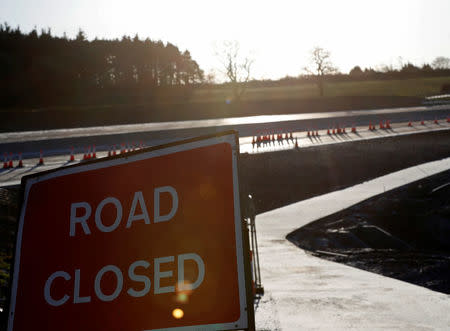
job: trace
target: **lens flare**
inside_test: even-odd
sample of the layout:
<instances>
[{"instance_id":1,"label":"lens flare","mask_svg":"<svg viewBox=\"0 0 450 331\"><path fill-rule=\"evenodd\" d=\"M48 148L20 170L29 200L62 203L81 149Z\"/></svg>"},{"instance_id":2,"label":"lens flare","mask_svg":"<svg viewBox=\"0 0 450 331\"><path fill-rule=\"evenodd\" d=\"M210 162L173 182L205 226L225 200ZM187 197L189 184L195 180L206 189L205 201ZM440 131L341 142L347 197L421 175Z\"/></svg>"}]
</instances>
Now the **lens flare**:
<instances>
[{"instance_id":1,"label":"lens flare","mask_svg":"<svg viewBox=\"0 0 450 331\"><path fill-rule=\"evenodd\" d=\"M172 316L176 319L181 319L184 315L184 313L182 309L177 308L172 311Z\"/></svg>"}]
</instances>

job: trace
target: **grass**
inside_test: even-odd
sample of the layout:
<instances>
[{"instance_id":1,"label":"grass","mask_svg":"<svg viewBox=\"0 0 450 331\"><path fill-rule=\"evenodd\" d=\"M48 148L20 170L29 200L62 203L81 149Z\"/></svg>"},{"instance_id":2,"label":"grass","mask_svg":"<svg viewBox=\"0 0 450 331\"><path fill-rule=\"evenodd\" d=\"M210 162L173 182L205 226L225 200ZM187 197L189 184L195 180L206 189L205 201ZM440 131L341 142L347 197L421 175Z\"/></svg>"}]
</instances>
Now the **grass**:
<instances>
[{"instance_id":1,"label":"grass","mask_svg":"<svg viewBox=\"0 0 450 331\"><path fill-rule=\"evenodd\" d=\"M439 94L443 83L450 83L450 77L435 77L431 78L422 78L398 80L383 80L342 82L325 83L325 96L403 96L422 97ZM277 87L271 87L249 88L243 96L243 100L268 100L297 99L314 98L318 97L318 87L314 84L302 84L298 85ZM190 101L193 102L208 102L221 101L231 97L231 90L227 88L219 88L215 89L199 89L195 91Z\"/></svg>"}]
</instances>

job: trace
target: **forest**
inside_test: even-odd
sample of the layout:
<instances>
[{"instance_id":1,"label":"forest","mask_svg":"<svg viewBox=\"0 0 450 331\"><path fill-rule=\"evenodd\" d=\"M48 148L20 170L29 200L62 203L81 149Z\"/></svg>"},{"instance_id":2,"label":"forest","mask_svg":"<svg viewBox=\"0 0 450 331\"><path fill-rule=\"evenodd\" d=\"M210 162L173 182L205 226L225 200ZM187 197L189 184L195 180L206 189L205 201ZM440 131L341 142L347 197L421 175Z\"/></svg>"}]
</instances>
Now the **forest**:
<instances>
[{"instance_id":1,"label":"forest","mask_svg":"<svg viewBox=\"0 0 450 331\"><path fill-rule=\"evenodd\" d=\"M0 107L23 106L36 106L70 104L102 104L121 103L131 98L135 100L141 98L150 101L157 95L170 87L171 93L186 93L191 85L201 82L203 78L203 73L196 61L192 59L188 50L181 51L173 44L148 39L143 40L137 35L132 38L125 36L118 40L95 39L89 42L81 29L73 40L65 36L61 37L53 36L50 29L38 33L35 29L28 33L21 32L19 28L13 29L6 23L0 25Z\"/></svg>"}]
</instances>

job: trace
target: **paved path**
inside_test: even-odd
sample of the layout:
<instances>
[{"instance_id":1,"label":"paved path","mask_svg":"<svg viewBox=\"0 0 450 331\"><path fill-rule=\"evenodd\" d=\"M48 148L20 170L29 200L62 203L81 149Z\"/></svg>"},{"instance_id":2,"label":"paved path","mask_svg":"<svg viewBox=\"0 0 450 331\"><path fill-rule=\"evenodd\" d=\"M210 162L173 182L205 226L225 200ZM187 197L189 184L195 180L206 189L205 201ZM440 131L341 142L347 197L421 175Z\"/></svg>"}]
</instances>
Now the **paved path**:
<instances>
[{"instance_id":1,"label":"paved path","mask_svg":"<svg viewBox=\"0 0 450 331\"><path fill-rule=\"evenodd\" d=\"M416 166L369 181L352 187L303 201L259 215L256 220L260 253L262 280L266 293L262 298L256 310L256 322L258 330L298 330L302 329L329 330L353 329L358 330L450 330L450 296L394 279L311 256L285 239L288 233L318 219L346 208L361 201L386 191L443 171L450 168L450 158L445 159Z\"/></svg>"}]
</instances>

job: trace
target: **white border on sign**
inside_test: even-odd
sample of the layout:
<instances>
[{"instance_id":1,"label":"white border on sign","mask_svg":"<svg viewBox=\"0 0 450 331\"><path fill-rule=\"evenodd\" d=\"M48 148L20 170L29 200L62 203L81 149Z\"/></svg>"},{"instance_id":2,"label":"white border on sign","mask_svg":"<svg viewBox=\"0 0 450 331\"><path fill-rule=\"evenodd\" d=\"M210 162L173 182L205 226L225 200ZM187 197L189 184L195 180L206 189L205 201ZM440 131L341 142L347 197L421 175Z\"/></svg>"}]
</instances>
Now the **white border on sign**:
<instances>
[{"instance_id":1,"label":"white border on sign","mask_svg":"<svg viewBox=\"0 0 450 331\"><path fill-rule=\"evenodd\" d=\"M240 316L238 320L225 323L177 327L162 329L150 329L154 331L163 330L178 330L182 331L195 330L213 330L236 329L243 329L248 327L246 300L245 275L244 266L244 253L241 223L239 188L237 169L237 153L236 136L233 134L229 134L196 141L188 142L151 151L105 161L82 165L71 168L64 168L57 171L30 178L26 182L24 193L24 199L19 220L17 236L11 299L8 321L8 331L13 331L14 316L18 284L20 267L21 246L25 215L29 192L33 184L54 178L77 173L100 169L134 162L156 157L213 145L221 143L226 143L230 144L232 152L232 162L233 184L235 229L239 294L240 312Z\"/></svg>"}]
</instances>

